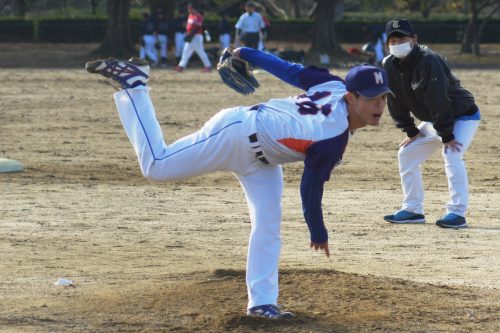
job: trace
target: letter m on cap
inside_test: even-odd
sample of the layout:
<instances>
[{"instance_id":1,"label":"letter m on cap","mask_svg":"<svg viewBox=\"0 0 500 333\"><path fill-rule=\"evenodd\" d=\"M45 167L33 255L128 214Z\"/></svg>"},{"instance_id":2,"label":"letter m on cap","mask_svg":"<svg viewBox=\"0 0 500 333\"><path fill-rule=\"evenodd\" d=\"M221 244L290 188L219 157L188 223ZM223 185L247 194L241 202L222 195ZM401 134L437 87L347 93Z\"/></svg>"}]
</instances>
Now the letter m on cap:
<instances>
[{"instance_id":1,"label":"letter m on cap","mask_svg":"<svg viewBox=\"0 0 500 333\"><path fill-rule=\"evenodd\" d=\"M374 72L373 75L374 73L375 83L378 84L384 84L384 82L382 72Z\"/></svg>"}]
</instances>

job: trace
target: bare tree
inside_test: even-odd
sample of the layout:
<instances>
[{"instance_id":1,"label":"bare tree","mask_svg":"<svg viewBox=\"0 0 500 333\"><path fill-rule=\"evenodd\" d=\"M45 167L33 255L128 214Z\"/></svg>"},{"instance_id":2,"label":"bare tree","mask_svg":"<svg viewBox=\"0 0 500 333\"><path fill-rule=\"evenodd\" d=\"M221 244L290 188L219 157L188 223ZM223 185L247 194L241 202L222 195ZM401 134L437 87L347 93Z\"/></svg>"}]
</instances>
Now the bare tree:
<instances>
[{"instance_id":1,"label":"bare tree","mask_svg":"<svg viewBox=\"0 0 500 333\"><path fill-rule=\"evenodd\" d=\"M309 56L312 57L322 54L326 54L334 56L345 56L347 53L343 50L338 41L335 27L336 7L343 0L316 0L312 12L312 16L314 20L313 31L313 38L312 45L309 51Z\"/></svg>"},{"instance_id":2,"label":"bare tree","mask_svg":"<svg viewBox=\"0 0 500 333\"><path fill-rule=\"evenodd\" d=\"M282 18L287 19L288 17L286 13L283 9L276 5L276 3L272 0L260 0L260 4L265 7L266 11L271 15L274 17L278 17Z\"/></svg>"},{"instance_id":3,"label":"bare tree","mask_svg":"<svg viewBox=\"0 0 500 333\"><path fill-rule=\"evenodd\" d=\"M480 56L480 42L483 32L484 28L489 21L490 21L494 14L500 10L500 1L498 1L494 7L493 6L487 17L484 18L480 26L479 27L476 38L474 38L474 55L479 56Z\"/></svg>"},{"instance_id":4,"label":"bare tree","mask_svg":"<svg viewBox=\"0 0 500 333\"><path fill-rule=\"evenodd\" d=\"M471 13L471 16L467 25L465 31L462 41L461 49L461 53L472 53L477 56L480 56L480 42L485 25L489 22L495 13L500 10L500 1L496 0L467 0L469 9ZM479 26L479 16L484 13L487 13Z\"/></svg>"},{"instance_id":5,"label":"bare tree","mask_svg":"<svg viewBox=\"0 0 500 333\"><path fill-rule=\"evenodd\" d=\"M107 0L107 13L108 19L107 24L107 28L104 40L98 48L91 53L92 56L106 56L121 58L127 58L137 52L131 40L130 25L129 18L130 0Z\"/></svg>"},{"instance_id":6,"label":"bare tree","mask_svg":"<svg viewBox=\"0 0 500 333\"><path fill-rule=\"evenodd\" d=\"M301 16L301 11L300 0L294 0L292 1L294 12L294 17L296 18L300 18Z\"/></svg>"}]
</instances>

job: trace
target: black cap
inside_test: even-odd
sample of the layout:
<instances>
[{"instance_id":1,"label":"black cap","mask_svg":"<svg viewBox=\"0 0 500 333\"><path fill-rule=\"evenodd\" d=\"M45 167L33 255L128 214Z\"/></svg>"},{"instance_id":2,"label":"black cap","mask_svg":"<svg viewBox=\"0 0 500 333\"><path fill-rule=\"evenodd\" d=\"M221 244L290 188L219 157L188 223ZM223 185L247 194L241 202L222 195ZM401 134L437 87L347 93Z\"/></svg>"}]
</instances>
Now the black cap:
<instances>
[{"instance_id":1,"label":"black cap","mask_svg":"<svg viewBox=\"0 0 500 333\"><path fill-rule=\"evenodd\" d=\"M415 35L415 31L411 22L405 19L401 19L395 18L387 23L386 26L386 34L388 39L391 35L392 35L397 33L401 35L408 36L413 36Z\"/></svg>"}]
</instances>

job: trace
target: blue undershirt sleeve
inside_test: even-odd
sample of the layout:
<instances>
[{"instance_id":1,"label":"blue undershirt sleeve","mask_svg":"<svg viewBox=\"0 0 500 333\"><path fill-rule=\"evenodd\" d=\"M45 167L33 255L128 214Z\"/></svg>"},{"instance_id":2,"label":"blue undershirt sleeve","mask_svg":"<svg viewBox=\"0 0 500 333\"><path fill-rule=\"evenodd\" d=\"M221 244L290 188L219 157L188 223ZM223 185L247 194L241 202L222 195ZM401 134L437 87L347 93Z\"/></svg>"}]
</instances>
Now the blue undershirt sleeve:
<instances>
[{"instance_id":1,"label":"blue undershirt sleeve","mask_svg":"<svg viewBox=\"0 0 500 333\"><path fill-rule=\"evenodd\" d=\"M299 79L299 75L304 69L303 65L288 62L274 55L250 48L246 47L242 47L240 50L240 57L254 65L263 69L277 77L283 81L298 88L302 88Z\"/></svg>"},{"instance_id":2,"label":"blue undershirt sleeve","mask_svg":"<svg viewBox=\"0 0 500 333\"><path fill-rule=\"evenodd\" d=\"M328 234L324 224L323 215L321 206L324 186L324 181L322 175L314 170L305 166L304 169L301 181L300 190L301 194L303 211L304 217L309 229L312 242L319 243L325 243L328 239Z\"/></svg>"}]
</instances>

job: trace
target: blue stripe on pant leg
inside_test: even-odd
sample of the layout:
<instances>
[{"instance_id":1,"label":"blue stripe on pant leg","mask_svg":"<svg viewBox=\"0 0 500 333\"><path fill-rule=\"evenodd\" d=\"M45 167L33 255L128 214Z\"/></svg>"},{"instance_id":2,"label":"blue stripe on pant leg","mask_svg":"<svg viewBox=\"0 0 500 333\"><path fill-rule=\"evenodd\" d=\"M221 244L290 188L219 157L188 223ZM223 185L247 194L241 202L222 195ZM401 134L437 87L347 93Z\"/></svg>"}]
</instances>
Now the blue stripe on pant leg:
<instances>
[{"instance_id":1,"label":"blue stripe on pant leg","mask_svg":"<svg viewBox=\"0 0 500 333\"><path fill-rule=\"evenodd\" d=\"M169 154L163 157L159 158L156 157L153 150L148 136L142 121L139 115L139 113L136 107L132 97L129 93L127 89L125 89L125 90L131 101L134 109L134 111L140 124L145 136L152 154L153 158L157 161L165 159L174 155L189 148L204 142L213 137L217 135L227 128L233 125L238 124L243 122L241 121L236 121L225 126L216 132L211 134L206 138L176 151Z\"/></svg>"}]
</instances>

